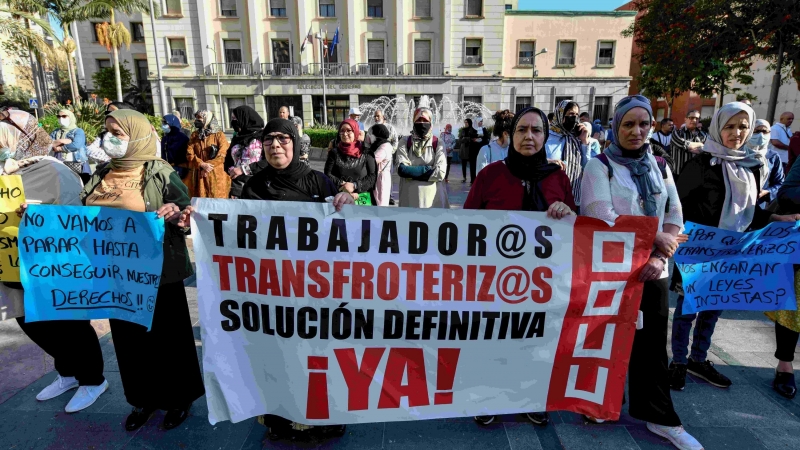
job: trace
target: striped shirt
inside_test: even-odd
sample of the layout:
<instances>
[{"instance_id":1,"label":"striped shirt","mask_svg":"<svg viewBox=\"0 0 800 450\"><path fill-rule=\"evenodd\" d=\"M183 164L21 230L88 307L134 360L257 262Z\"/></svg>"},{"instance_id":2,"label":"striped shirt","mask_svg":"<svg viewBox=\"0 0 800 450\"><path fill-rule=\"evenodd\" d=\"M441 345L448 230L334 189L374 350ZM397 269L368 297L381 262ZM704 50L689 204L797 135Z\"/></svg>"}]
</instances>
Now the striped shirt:
<instances>
[{"instance_id":1,"label":"striped shirt","mask_svg":"<svg viewBox=\"0 0 800 450\"><path fill-rule=\"evenodd\" d=\"M707 134L697 129L690 131L684 127L673 132L671 136L670 151L670 155L674 165L674 172L676 176L679 175L684 165L696 155L688 150L689 144L699 142L704 144L707 138Z\"/></svg>"}]
</instances>

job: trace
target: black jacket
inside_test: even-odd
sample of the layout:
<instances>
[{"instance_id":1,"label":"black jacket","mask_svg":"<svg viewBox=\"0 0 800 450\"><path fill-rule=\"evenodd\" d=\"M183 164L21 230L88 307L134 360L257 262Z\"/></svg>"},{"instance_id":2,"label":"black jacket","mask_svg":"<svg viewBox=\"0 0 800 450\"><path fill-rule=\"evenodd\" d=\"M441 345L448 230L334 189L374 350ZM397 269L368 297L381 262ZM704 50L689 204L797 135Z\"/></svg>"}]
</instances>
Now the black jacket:
<instances>
[{"instance_id":1,"label":"black jacket","mask_svg":"<svg viewBox=\"0 0 800 450\"><path fill-rule=\"evenodd\" d=\"M370 154L362 154L359 158L354 158L340 153L336 147L328 152L328 156L324 168L324 174L329 177L334 184L338 187L344 182L356 183L355 193L373 192L375 186L377 175L377 166L374 157Z\"/></svg>"}]
</instances>

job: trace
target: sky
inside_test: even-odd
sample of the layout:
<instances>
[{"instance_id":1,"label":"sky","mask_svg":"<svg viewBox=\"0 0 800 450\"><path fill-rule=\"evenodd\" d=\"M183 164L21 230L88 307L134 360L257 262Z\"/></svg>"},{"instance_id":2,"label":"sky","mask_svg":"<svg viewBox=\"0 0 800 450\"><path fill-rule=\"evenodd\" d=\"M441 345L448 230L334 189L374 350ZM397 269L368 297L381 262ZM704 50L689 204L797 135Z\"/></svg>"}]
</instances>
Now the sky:
<instances>
[{"instance_id":1,"label":"sky","mask_svg":"<svg viewBox=\"0 0 800 450\"><path fill-rule=\"evenodd\" d=\"M628 2L628 0L573 0L565 2L555 2L551 0L519 0L519 10L544 10L548 11L552 10L563 11L611 11Z\"/></svg>"}]
</instances>

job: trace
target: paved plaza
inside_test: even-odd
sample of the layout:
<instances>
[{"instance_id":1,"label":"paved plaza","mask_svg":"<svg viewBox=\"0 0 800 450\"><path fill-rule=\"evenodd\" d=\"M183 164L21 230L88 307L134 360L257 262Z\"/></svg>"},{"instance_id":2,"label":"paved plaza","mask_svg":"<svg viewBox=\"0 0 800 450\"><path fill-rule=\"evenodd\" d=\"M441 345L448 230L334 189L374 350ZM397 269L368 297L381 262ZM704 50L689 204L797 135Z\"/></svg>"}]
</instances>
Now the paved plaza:
<instances>
[{"instance_id":1,"label":"paved plaza","mask_svg":"<svg viewBox=\"0 0 800 450\"><path fill-rule=\"evenodd\" d=\"M551 413L552 423L545 427L536 427L518 415L503 416L501 422L480 428L471 418L349 425L344 437L318 443L295 444L265 441L265 428L252 420L236 424L225 422L212 426L208 424L206 398L200 398L193 406L190 417L179 428L166 432L158 428L164 415L161 411L137 432L125 432L123 424L130 409L124 397L111 335L104 320L96 323L105 358L105 374L111 387L94 405L76 414L66 414L63 409L71 397L71 392L46 402L36 402L35 395L55 378L52 360L25 336L13 320L0 322L0 449L222 449L239 450L306 448L344 449L491 449L536 450L542 449L641 450L672 449L671 444L647 431L644 423L628 416L625 409L618 423L598 425L585 423L581 416L568 412ZM774 325L758 312L725 312L719 322L709 358L735 383L729 390L722 390L689 376L685 392L672 392L676 408L688 431L709 449L800 449L800 398L790 401L775 394L770 386L774 371ZM466 197L470 184L461 184L461 165L453 165L448 188L452 205L460 208ZM197 308L197 290L192 278L186 283L199 357L202 353ZM321 170L324 161L317 158L313 166ZM670 307L676 306L674 295Z\"/></svg>"}]
</instances>

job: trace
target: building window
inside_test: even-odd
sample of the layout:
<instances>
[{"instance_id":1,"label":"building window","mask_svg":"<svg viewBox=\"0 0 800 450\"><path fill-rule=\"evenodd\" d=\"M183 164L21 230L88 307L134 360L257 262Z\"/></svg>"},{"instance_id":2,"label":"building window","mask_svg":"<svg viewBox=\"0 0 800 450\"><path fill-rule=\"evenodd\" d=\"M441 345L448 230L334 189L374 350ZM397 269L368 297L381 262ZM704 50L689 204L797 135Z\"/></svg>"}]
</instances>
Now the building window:
<instances>
[{"instance_id":1,"label":"building window","mask_svg":"<svg viewBox=\"0 0 800 450\"><path fill-rule=\"evenodd\" d=\"M575 41L559 41L558 45L557 66L575 66Z\"/></svg>"},{"instance_id":2,"label":"building window","mask_svg":"<svg viewBox=\"0 0 800 450\"><path fill-rule=\"evenodd\" d=\"M482 96L464 96L464 102L470 102L480 104L482 103Z\"/></svg>"},{"instance_id":3,"label":"building window","mask_svg":"<svg viewBox=\"0 0 800 450\"><path fill-rule=\"evenodd\" d=\"M186 119L191 121L194 114L193 102L193 98L174 98L175 105L175 109L180 112L182 119Z\"/></svg>"},{"instance_id":4,"label":"building window","mask_svg":"<svg viewBox=\"0 0 800 450\"><path fill-rule=\"evenodd\" d=\"M273 17L287 17L286 4L286 0L270 0L270 15Z\"/></svg>"},{"instance_id":5,"label":"building window","mask_svg":"<svg viewBox=\"0 0 800 450\"><path fill-rule=\"evenodd\" d=\"M368 40L368 63L384 63L384 40Z\"/></svg>"},{"instance_id":6,"label":"building window","mask_svg":"<svg viewBox=\"0 0 800 450\"><path fill-rule=\"evenodd\" d=\"M170 57L169 64L188 64L187 58L185 38L169 38L168 41L169 45Z\"/></svg>"},{"instance_id":7,"label":"building window","mask_svg":"<svg viewBox=\"0 0 800 450\"><path fill-rule=\"evenodd\" d=\"M98 31L98 27L102 24L93 22L91 23L92 31L93 42L99 42Z\"/></svg>"},{"instance_id":8,"label":"building window","mask_svg":"<svg viewBox=\"0 0 800 450\"><path fill-rule=\"evenodd\" d=\"M338 63L338 49L339 45L335 46L331 52L330 47L332 42L332 38L331 40L323 40L323 57L325 58L325 62L330 63Z\"/></svg>"},{"instance_id":9,"label":"building window","mask_svg":"<svg viewBox=\"0 0 800 450\"><path fill-rule=\"evenodd\" d=\"M533 66L533 58L535 51L535 41L519 41L518 66Z\"/></svg>"},{"instance_id":10,"label":"building window","mask_svg":"<svg viewBox=\"0 0 800 450\"><path fill-rule=\"evenodd\" d=\"M328 124L339 124L345 119L349 117L350 102L348 96L333 96L329 95L326 99L325 109L327 110L327 116ZM314 119L316 123L323 123L323 116L322 112L323 104L323 96L312 96Z\"/></svg>"},{"instance_id":11,"label":"building window","mask_svg":"<svg viewBox=\"0 0 800 450\"><path fill-rule=\"evenodd\" d=\"M224 128L229 128L231 113L231 111L240 106L246 105L246 99L242 97L237 98L226 98L226 104L227 108L226 113L226 117L223 123Z\"/></svg>"},{"instance_id":12,"label":"building window","mask_svg":"<svg viewBox=\"0 0 800 450\"><path fill-rule=\"evenodd\" d=\"M505 4L504 7L505 5L505 10L508 11L508 10L512 10L512 6L514 5L510 4Z\"/></svg>"},{"instance_id":13,"label":"building window","mask_svg":"<svg viewBox=\"0 0 800 450\"><path fill-rule=\"evenodd\" d=\"M144 42L145 38L143 23L139 22L130 22L131 29L131 33L132 41L137 42Z\"/></svg>"},{"instance_id":14,"label":"building window","mask_svg":"<svg viewBox=\"0 0 800 450\"><path fill-rule=\"evenodd\" d=\"M665 108L658 108L656 112L656 116L655 121L660 122L665 116L665 112L666 112ZM660 124L656 126L660 131Z\"/></svg>"},{"instance_id":15,"label":"building window","mask_svg":"<svg viewBox=\"0 0 800 450\"><path fill-rule=\"evenodd\" d=\"M236 0L219 0L220 12L221 17L237 17Z\"/></svg>"},{"instance_id":16,"label":"building window","mask_svg":"<svg viewBox=\"0 0 800 450\"><path fill-rule=\"evenodd\" d=\"M465 39L465 50L464 65L477 65L481 64L481 51L482 43L481 39Z\"/></svg>"},{"instance_id":17,"label":"building window","mask_svg":"<svg viewBox=\"0 0 800 450\"><path fill-rule=\"evenodd\" d=\"M335 10L335 0L319 0L319 17L336 17Z\"/></svg>"},{"instance_id":18,"label":"building window","mask_svg":"<svg viewBox=\"0 0 800 450\"><path fill-rule=\"evenodd\" d=\"M482 6L483 0L466 0L466 17L482 17Z\"/></svg>"},{"instance_id":19,"label":"building window","mask_svg":"<svg viewBox=\"0 0 800 450\"><path fill-rule=\"evenodd\" d=\"M292 96L288 95L286 96L265 96L266 109L267 113L266 119L268 120L280 117L279 116L280 107L288 107L291 116L303 118L303 104L301 95Z\"/></svg>"},{"instance_id":20,"label":"building window","mask_svg":"<svg viewBox=\"0 0 800 450\"><path fill-rule=\"evenodd\" d=\"M597 66L609 66L614 64L615 42L613 41L602 41L598 43L598 53Z\"/></svg>"},{"instance_id":21,"label":"building window","mask_svg":"<svg viewBox=\"0 0 800 450\"><path fill-rule=\"evenodd\" d=\"M515 114L519 113L522 110L531 106L530 97L528 96L521 96L523 97L518 96L516 99L515 110Z\"/></svg>"},{"instance_id":22,"label":"building window","mask_svg":"<svg viewBox=\"0 0 800 450\"><path fill-rule=\"evenodd\" d=\"M166 15L182 15L182 9L180 0L165 0L166 8Z\"/></svg>"},{"instance_id":23,"label":"building window","mask_svg":"<svg viewBox=\"0 0 800 450\"><path fill-rule=\"evenodd\" d=\"M290 64L289 40L273 40L272 43L273 63L278 64Z\"/></svg>"},{"instance_id":24,"label":"building window","mask_svg":"<svg viewBox=\"0 0 800 450\"><path fill-rule=\"evenodd\" d=\"M595 100L592 117L600 120L602 125L607 126L608 122L611 105L612 98L608 96L596 96Z\"/></svg>"},{"instance_id":25,"label":"building window","mask_svg":"<svg viewBox=\"0 0 800 450\"><path fill-rule=\"evenodd\" d=\"M134 60L134 64L136 72L136 77L138 85L141 88L144 84L148 82L148 78L149 72L147 62L147 60L142 60L138 59Z\"/></svg>"},{"instance_id":26,"label":"building window","mask_svg":"<svg viewBox=\"0 0 800 450\"><path fill-rule=\"evenodd\" d=\"M414 0L414 11L413 16L420 18L431 18L431 0Z\"/></svg>"},{"instance_id":27,"label":"building window","mask_svg":"<svg viewBox=\"0 0 800 450\"><path fill-rule=\"evenodd\" d=\"M106 68L111 68L112 66L111 61L108 59L97 59L96 61L98 70Z\"/></svg>"},{"instance_id":28,"label":"building window","mask_svg":"<svg viewBox=\"0 0 800 450\"><path fill-rule=\"evenodd\" d=\"M225 63L242 63L242 57L241 42L238 40L223 40L224 57Z\"/></svg>"},{"instance_id":29,"label":"building window","mask_svg":"<svg viewBox=\"0 0 800 450\"><path fill-rule=\"evenodd\" d=\"M431 75L431 40L414 40L414 71L413 75Z\"/></svg>"},{"instance_id":30,"label":"building window","mask_svg":"<svg viewBox=\"0 0 800 450\"><path fill-rule=\"evenodd\" d=\"M367 16L373 18L383 18L383 0L367 0Z\"/></svg>"}]
</instances>

